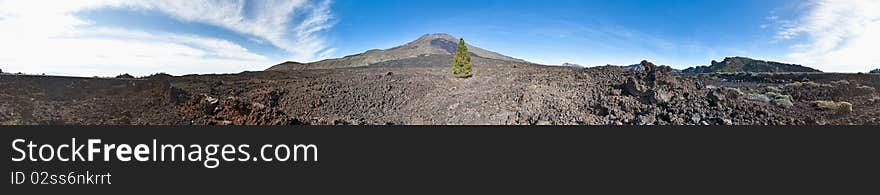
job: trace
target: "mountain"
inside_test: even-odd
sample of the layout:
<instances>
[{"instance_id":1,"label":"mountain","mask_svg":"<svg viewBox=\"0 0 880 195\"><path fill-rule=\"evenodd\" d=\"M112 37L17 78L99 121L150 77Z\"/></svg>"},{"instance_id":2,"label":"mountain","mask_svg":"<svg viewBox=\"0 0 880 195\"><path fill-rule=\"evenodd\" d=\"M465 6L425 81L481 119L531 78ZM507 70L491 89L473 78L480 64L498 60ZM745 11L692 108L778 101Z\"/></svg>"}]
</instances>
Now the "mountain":
<instances>
[{"instance_id":1,"label":"mountain","mask_svg":"<svg viewBox=\"0 0 880 195\"><path fill-rule=\"evenodd\" d=\"M729 57L720 62L712 61L710 66L699 66L685 69L681 72L685 73L705 73L728 72L821 72L819 70L800 65L758 60L742 57Z\"/></svg>"},{"instance_id":2,"label":"mountain","mask_svg":"<svg viewBox=\"0 0 880 195\"><path fill-rule=\"evenodd\" d=\"M387 64L393 61L420 61L413 59L426 57L435 58L450 58L455 52L459 39L447 34L426 34L413 41L400 46L384 50L375 49L367 51L363 53L347 56L341 58L324 60L311 63L286 62L269 68L270 71L277 70L325 69L346 68L370 66L380 64ZM507 56L468 44L468 49L473 58L479 58L508 61L521 62L526 62L526 61Z\"/></svg>"},{"instance_id":3,"label":"mountain","mask_svg":"<svg viewBox=\"0 0 880 195\"><path fill-rule=\"evenodd\" d=\"M869 72L875 74L880 74L880 68L876 69L873 70Z\"/></svg>"}]
</instances>

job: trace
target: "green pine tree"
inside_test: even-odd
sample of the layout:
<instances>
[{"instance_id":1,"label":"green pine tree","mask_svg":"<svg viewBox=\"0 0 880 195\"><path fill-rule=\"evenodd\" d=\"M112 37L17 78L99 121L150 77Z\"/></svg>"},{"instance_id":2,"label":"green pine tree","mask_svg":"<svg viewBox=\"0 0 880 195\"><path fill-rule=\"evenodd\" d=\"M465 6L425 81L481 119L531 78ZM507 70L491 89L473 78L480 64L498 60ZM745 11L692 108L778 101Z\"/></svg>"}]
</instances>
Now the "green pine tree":
<instances>
[{"instance_id":1,"label":"green pine tree","mask_svg":"<svg viewBox=\"0 0 880 195\"><path fill-rule=\"evenodd\" d=\"M457 77L461 78L465 78L471 76L472 68L472 64L470 54L468 51L465 41L461 38L457 47L456 52L453 58L453 74Z\"/></svg>"}]
</instances>

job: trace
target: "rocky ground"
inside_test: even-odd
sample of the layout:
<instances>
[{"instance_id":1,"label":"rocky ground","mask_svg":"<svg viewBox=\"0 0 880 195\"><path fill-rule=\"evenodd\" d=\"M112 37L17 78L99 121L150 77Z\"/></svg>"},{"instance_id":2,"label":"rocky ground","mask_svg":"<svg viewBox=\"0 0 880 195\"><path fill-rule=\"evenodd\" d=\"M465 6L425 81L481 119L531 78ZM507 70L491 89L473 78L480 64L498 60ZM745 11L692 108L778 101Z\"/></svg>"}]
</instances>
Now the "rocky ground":
<instances>
[{"instance_id":1,"label":"rocky ground","mask_svg":"<svg viewBox=\"0 0 880 195\"><path fill-rule=\"evenodd\" d=\"M875 90L880 84L880 76L868 74L708 74L690 75L672 74L670 69L643 62L644 70L628 70L614 66L587 68L541 66L520 62L476 59L474 76L466 79L452 77L448 66L398 66L392 63L387 65L345 69L248 72L230 75L201 75L174 77L161 75L145 78L86 78L10 75L0 75L0 124L146 124L281 125L318 124L324 125L397 124L506 124L529 125L745 125L880 124L880 94Z\"/></svg>"}]
</instances>

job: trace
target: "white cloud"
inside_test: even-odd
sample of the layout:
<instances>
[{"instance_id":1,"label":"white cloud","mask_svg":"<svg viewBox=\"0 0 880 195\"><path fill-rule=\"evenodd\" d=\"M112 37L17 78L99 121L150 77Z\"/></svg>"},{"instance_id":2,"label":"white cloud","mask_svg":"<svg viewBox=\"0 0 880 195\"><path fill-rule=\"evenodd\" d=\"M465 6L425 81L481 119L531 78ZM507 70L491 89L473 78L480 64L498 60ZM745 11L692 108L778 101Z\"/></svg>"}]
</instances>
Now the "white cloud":
<instances>
[{"instance_id":1,"label":"white cloud","mask_svg":"<svg viewBox=\"0 0 880 195\"><path fill-rule=\"evenodd\" d=\"M125 7L133 9L143 9L163 12L180 20L206 23L221 27L241 33L257 36L293 54L293 60L308 61L324 58L321 53L328 49L323 38L315 33L328 28L334 24L329 21L332 17L329 8L330 0L318 0L314 2L303 0L274 0L254 1L232 0L195 0L177 1L173 0L159 1L152 0L136 1L132 0L108 4L120 7ZM246 7L253 7L249 14L246 14ZM293 17L300 20L292 21Z\"/></svg>"},{"instance_id":2,"label":"white cloud","mask_svg":"<svg viewBox=\"0 0 880 195\"><path fill-rule=\"evenodd\" d=\"M272 1L214 0L158 1L142 0L106 0L24 1L0 0L0 56L0 68L10 71L34 73L49 73L85 76L98 75L113 75L125 72L142 75L158 72L166 72L174 74L209 73L225 73L263 69L279 60L309 61L329 57L334 50L328 47L320 32L332 26L328 0L313 2L304 0ZM95 28L90 22L76 16L77 12L102 8L115 8L154 11L166 14L177 20L209 24L263 40L288 52L289 58L272 60L231 41L190 34L160 33L110 27Z\"/></svg>"},{"instance_id":3,"label":"white cloud","mask_svg":"<svg viewBox=\"0 0 880 195\"><path fill-rule=\"evenodd\" d=\"M793 45L787 57L795 62L810 65L825 71L842 72L864 72L880 66L880 55L876 55L880 48L880 11L880 1L876 0L819 0L810 2L808 12L800 18L789 25L782 28L778 33L779 38L786 39L792 39L803 36L807 42Z\"/></svg>"},{"instance_id":4,"label":"white cloud","mask_svg":"<svg viewBox=\"0 0 880 195\"><path fill-rule=\"evenodd\" d=\"M252 53L245 48L239 45L229 41L220 39L209 38L193 35L188 35L168 33L149 33L141 31L137 31L115 28L99 28L95 29L84 29L72 31L63 36L57 38L65 38L69 37L78 38L86 37L112 39L120 39L128 41L161 42L171 42L185 45L203 50L209 53L215 57L231 59L253 60L258 61L265 61L269 60L267 57L257 54Z\"/></svg>"}]
</instances>

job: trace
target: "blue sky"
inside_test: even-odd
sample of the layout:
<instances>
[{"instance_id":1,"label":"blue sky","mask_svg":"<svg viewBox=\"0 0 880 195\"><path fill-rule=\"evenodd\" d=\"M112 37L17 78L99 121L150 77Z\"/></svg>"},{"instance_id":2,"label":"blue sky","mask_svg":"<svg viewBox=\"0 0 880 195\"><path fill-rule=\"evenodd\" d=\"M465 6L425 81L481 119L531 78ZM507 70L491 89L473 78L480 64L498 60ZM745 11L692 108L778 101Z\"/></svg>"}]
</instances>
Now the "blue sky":
<instances>
[{"instance_id":1,"label":"blue sky","mask_svg":"<svg viewBox=\"0 0 880 195\"><path fill-rule=\"evenodd\" d=\"M355 53L371 48L387 48L413 39L424 33L445 32L466 38L472 44L509 55L547 64L577 63L585 65L632 64L648 59L681 67L708 63L712 59L718 59L728 56L740 55L769 58L783 54L784 45L772 42L776 32L772 29L762 28L773 11L801 0L787 1L744 0L728 1L656 1L584 0L564 1L513 1L505 0L483 1L453 0L440 3L426 3L422 1L381 1L338 1L335 6L340 20L332 33L338 43L361 43L357 44L339 44L339 53Z\"/></svg>"},{"instance_id":2,"label":"blue sky","mask_svg":"<svg viewBox=\"0 0 880 195\"><path fill-rule=\"evenodd\" d=\"M233 0L145 1L88 0L46 1L0 0L0 43L0 54L0 66L4 71L89 76L95 75L110 76L126 72L141 75L159 72L176 74L229 73L263 69L286 60L306 62L349 55L372 49L384 49L403 44L427 33L446 33L465 38L471 44L511 56L545 64L575 63L588 66L611 64L624 65L633 64L645 59L679 68L700 65L729 56L739 56L809 65L826 71L843 72L866 71L880 66L880 57L874 55L880 48L880 1L874 0L539 0L450 0L438 1L388 0L299 0L257 1Z\"/></svg>"}]
</instances>

